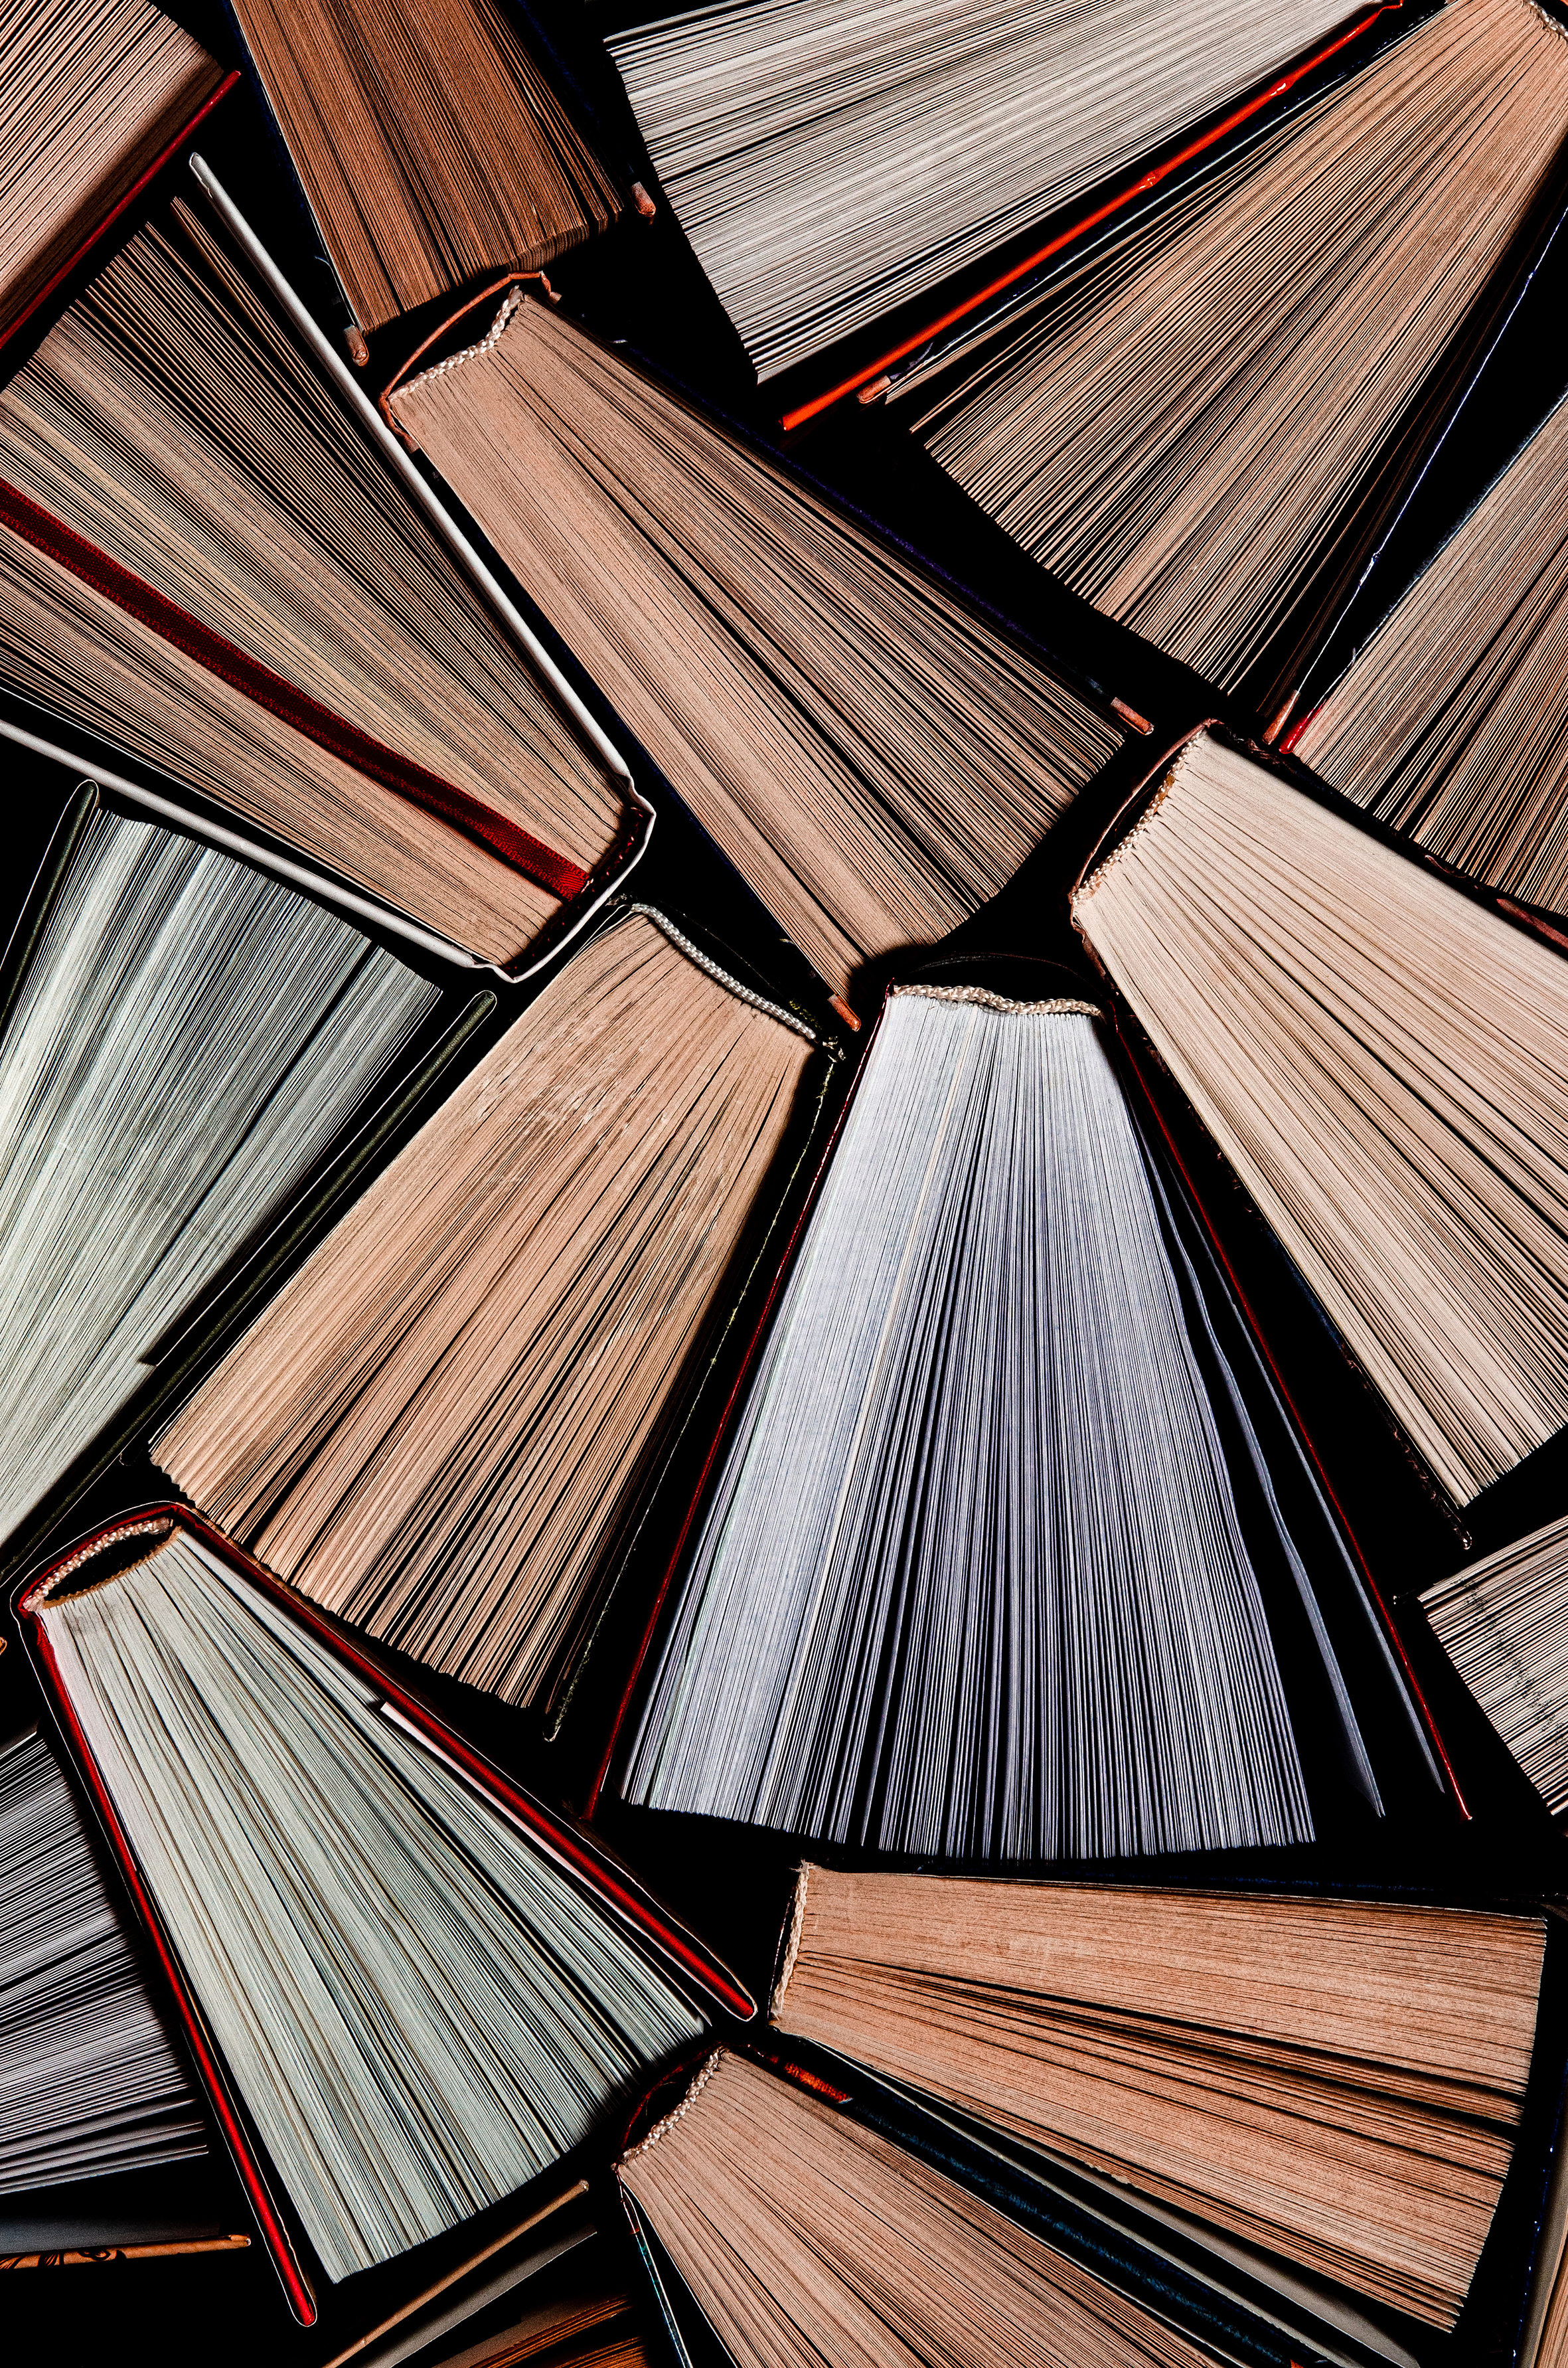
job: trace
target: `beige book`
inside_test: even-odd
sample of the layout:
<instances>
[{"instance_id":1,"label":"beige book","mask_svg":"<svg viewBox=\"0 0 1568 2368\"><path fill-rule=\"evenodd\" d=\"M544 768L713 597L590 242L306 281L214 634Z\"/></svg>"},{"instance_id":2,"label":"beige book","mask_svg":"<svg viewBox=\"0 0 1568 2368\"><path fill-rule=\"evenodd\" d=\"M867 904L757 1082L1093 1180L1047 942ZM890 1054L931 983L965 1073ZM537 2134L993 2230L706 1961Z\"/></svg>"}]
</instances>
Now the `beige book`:
<instances>
[{"instance_id":1,"label":"beige book","mask_svg":"<svg viewBox=\"0 0 1568 2368\"><path fill-rule=\"evenodd\" d=\"M530 1701L591 1615L725 1292L736 1289L733 1260L789 1129L814 1047L808 1031L695 961L655 916L634 911L575 954L370 1188L154 1442L154 1458L214 1520L313 1600L426 1662L514 1701Z\"/></svg>"},{"instance_id":2,"label":"beige book","mask_svg":"<svg viewBox=\"0 0 1568 2368\"><path fill-rule=\"evenodd\" d=\"M1556 1818L1568 1817L1568 1519L1558 1519L1425 1588L1419 1600L1437 1637L1505 1744Z\"/></svg>"},{"instance_id":3,"label":"beige book","mask_svg":"<svg viewBox=\"0 0 1568 2368\"><path fill-rule=\"evenodd\" d=\"M772 2014L776 2023L1031 2145L1062 2155L1373 2298L1439 2326L1452 2325L1468 2291L1511 2158L1529 2069L1546 1933L1542 1918L1331 1898L847 1874L804 1869Z\"/></svg>"},{"instance_id":4,"label":"beige book","mask_svg":"<svg viewBox=\"0 0 1568 2368\"><path fill-rule=\"evenodd\" d=\"M619 2165L619 2178L737 2368L1038 2368L1042 2362L1080 2368L1201 2368L1210 2356L1150 2313L958 2184L792 2084L722 2050L710 2060L680 2103Z\"/></svg>"},{"instance_id":5,"label":"beige book","mask_svg":"<svg viewBox=\"0 0 1568 2368\"><path fill-rule=\"evenodd\" d=\"M613 183L498 0L236 0L235 13L327 248L360 326L371 330L487 271L538 268L608 225L621 209Z\"/></svg>"},{"instance_id":6,"label":"beige book","mask_svg":"<svg viewBox=\"0 0 1568 2368\"><path fill-rule=\"evenodd\" d=\"M1561 1350L1568 1322L1568 967L1558 951L1237 749L1205 733L1188 744L1138 822L1076 887L1072 910L1079 930L1403 1431L1456 1504L1467 1503L1568 1422L1568 1373Z\"/></svg>"},{"instance_id":7,"label":"beige book","mask_svg":"<svg viewBox=\"0 0 1568 2368\"><path fill-rule=\"evenodd\" d=\"M1070 270L1065 291L1051 284L926 394L909 393L907 406L935 458L1024 549L1096 606L1227 688L1235 688L1281 625L1348 501L1526 221L1568 131L1568 31L1529 0L1450 0L1346 83L1322 95L1257 146L1251 165L1215 174L1206 199L1183 199Z\"/></svg>"},{"instance_id":8,"label":"beige book","mask_svg":"<svg viewBox=\"0 0 1568 2368\"><path fill-rule=\"evenodd\" d=\"M999 890L1116 745L1116 734L1067 689L922 572L729 433L532 300L512 303L481 343L390 392L392 416L444 474L531 596L738 870L839 994L858 964L897 946L937 939Z\"/></svg>"},{"instance_id":9,"label":"beige book","mask_svg":"<svg viewBox=\"0 0 1568 2368\"><path fill-rule=\"evenodd\" d=\"M509 963L626 839L621 788L526 663L222 242L177 201L122 249L64 313L0 396L0 667L14 687L184 780L484 961Z\"/></svg>"},{"instance_id":10,"label":"beige book","mask_svg":"<svg viewBox=\"0 0 1568 2368\"><path fill-rule=\"evenodd\" d=\"M32 0L6 0L0 6L0 329L26 310L221 85L222 71L181 27L142 0L73 0L69 6L44 10Z\"/></svg>"},{"instance_id":11,"label":"beige book","mask_svg":"<svg viewBox=\"0 0 1568 2368\"><path fill-rule=\"evenodd\" d=\"M1568 460L1568 403L1554 411L1426 567L1327 695L1286 744L1335 787L1441 860L1528 904L1561 912L1568 907L1568 529L1561 492Z\"/></svg>"}]
</instances>

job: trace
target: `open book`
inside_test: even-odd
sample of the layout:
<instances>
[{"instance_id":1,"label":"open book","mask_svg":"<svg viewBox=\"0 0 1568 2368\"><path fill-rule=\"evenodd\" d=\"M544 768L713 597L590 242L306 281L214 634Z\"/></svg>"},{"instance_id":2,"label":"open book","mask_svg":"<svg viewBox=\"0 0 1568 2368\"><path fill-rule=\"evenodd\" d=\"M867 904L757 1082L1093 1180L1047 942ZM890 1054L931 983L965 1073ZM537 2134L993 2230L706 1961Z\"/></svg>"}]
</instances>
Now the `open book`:
<instances>
[{"instance_id":1,"label":"open book","mask_svg":"<svg viewBox=\"0 0 1568 2368\"><path fill-rule=\"evenodd\" d=\"M1324 1608L1338 1598L1343 1635L1382 1671L1378 1742L1426 1743L1331 1518L1221 1297L1138 1129L1092 1004L934 982L892 992L775 1310L698 1508L620 1788L630 1801L899 1852L1022 1861L1295 1843L1313 1837L1312 1793L1363 1817L1383 1801Z\"/></svg>"},{"instance_id":2,"label":"open book","mask_svg":"<svg viewBox=\"0 0 1568 2368\"><path fill-rule=\"evenodd\" d=\"M470 1072L153 1443L155 1460L208 1514L309 1597L429 1664L514 1701L538 1701L589 1643L622 1544L721 1323L744 1283L743 1247L778 1205L778 1155L808 1133L828 1065L807 1022L743 986L661 916L633 907L583 947Z\"/></svg>"},{"instance_id":3,"label":"open book","mask_svg":"<svg viewBox=\"0 0 1568 2368\"><path fill-rule=\"evenodd\" d=\"M640 845L641 823L618 780L469 584L235 248L176 199L115 255L0 393L0 658L11 685L239 813L473 954L506 966Z\"/></svg>"},{"instance_id":4,"label":"open book","mask_svg":"<svg viewBox=\"0 0 1568 2368\"><path fill-rule=\"evenodd\" d=\"M173 1507L145 1510L94 1535L22 1590L17 1606L28 1644L158 1952L192 2051L297 2317L316 2316L304 2248L333 2282L440 2235L549 2170L589 2135L623 2089L704 2028L697 1998L745 2014L750 2003L728 1975L583 1839L521 1793L207 1527Z\"/></svg>"},{"instance_id":5,"label":"open book","mask_svg":"<svg viewBox=\"0 0 1568 2368\"><path fill-rule=\"evenodd\" d=\"M1568 1381L1561 1356L1568 1298L1568 965L1555 947L1267 762L1211 733L1202 733L1128 805L1071 897L1076 928L1432 1474L1457 1505L1467 1504L1568 1423Z\"/></svg>"},{"instance_id":6,"label":"open book","mask_svg":"<svg viewBox=\"0 0 1568 2368\"><path fill-rule=\"evenodd\" d=\"M819 2044L1027 2146L1084 2165L1101 2177L1418 2321L1451 2327L1463 2306L1508 2174L1532 2065L1547 1934L1543 1918L1369 1900L1059 1884L1021 1885L896 1874L843 1874L814 1865L802 1872L771 2014L781 2032Z\"/></svg>"},{"instance_id":7,"label":"open book","mask_svg":"<svg viewBox=\"0 0 1568 2368\"><path fill-rule=\"evenodd\" d=\"M979 329L942 369L920 357L894 393L896 412L989 516L1070 588L1229 690L1236 690L1278 632L1375 459L1446 381L1444 356L1515 251L1550 195L1568 115L1568 30L1528 0L1450 0L1343 83L1331 80L1186 188L1062 268L986 336Z\"/></svg>"}]
</instances>

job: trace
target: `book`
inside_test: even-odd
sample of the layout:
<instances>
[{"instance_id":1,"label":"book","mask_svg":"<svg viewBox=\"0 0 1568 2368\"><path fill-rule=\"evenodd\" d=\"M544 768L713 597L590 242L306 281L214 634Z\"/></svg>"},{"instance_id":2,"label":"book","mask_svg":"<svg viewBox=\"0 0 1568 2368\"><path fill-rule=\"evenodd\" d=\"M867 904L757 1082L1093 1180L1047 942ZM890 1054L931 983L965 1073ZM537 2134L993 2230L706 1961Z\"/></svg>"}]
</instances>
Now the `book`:
<instances>
[{"instance_id":1,"label":"book","mask_svg":"<svg viewBox=\"0 0 1568 2368\"><path fill-rule=\"evenodd\" d=\"M1319 557L1391 444L1414 435L1490 316L1495 292L1551 197L1568 111L1568 35L1529 0L1450 0L1364 66L1217 159L1196 190L1186 187L1082 256L1074 250L987 336L979 323L950 356L915 360L890 397L898 418L991 518L1071 590L1228 690L1267 696L1267 655Z\"/></svg>"},{"instance_id":2,"label":"book","mask_svg":"<svg viewBox=\"0 0 1568 2368\"><path fill-rule=\"evenodd\" d=\"M523 2362L538 2362L541 2368L651 2368L640 2328L640 2315L631 2296L623 2291L584 2286L535 2305L521 2317L453 2351L432 2353L432 2368L520 2368Z\"/></svg>"},{"instance_id":3,"label":"book","mask_svg":"<svg viewBox=\"0 0 1568 2368\"><path fill-rule=\"evenodd\" d=\"M441 1000L439 986L348 920L270 874L261 848L248 861L201 842L195 816L186 830L88 788L69 804L9 951L0 1013L0 1536L9 1536L157 1374L170 1343L222 1275L275 1225L392 1075Z\"/></svg>"},{"instance_id":4,"label":"book","mask_svg":"<svg viewBox=\"0 0 1568 2368\"><path fill-rule=\"evenodd\" d=\"M1556 495L1568 448L1568 405L1559 404L1431 559L1324 698L1280 742L1349 799L1455 868L1531 906L1560 913L1568 904L1568 714L1561 656L1568 595L1568 548Z\"/></svg>"},{"instance_id":5,"label":"book","mask_svg":"<svg viewBox=\"0 0 1568 2368\"><path fill-rule=\"evenodd\" d=\"M402 2362L417 2357L445 2358L455 2344L466 2350L471 2337L503 2323L511 2334L552 2317L554 2294L563 2274L574 2293L588 2280L598 2248L597 2225L587 2207L588 2182L582 2179L529 2213L522 2222L466 2256L434 2283L415 2293L385 2318L363 2331L324 2363L329 2368L399 2368ZM530 2303L519 2320L516 2317L519 2289L536 2298L541 2285L552 2298Z\"/></svg>"},{"instance_id":6,"label":"book","mask_svg":"<svg viewBox=\"0 0 1568 2368\"><path fill-rule=\"evenodd\" d=\"M207 1525L174 1506L139 1510L95 1533L22 1587L17 1603L25 1636L153 1941L188 2042L297 2318L317 2317L309 2260L334 2284L456 2227L563 2162L628 2086L699 2034L712 2002L749 2012L745 1993L593 1847L532 1802Z\"/></svg>"},{"instance_id":7,"label":"book","mask_svg":"<svg viewBox=\"0 0 1568 2368\"><path fill-rule=\"evenodd\" d=\"M0 392L0 659L12 688L158 767L483 960L505 966L637 850L642 831L619 780L517 649L386 466L232 241L176 198L127 242Z\"/></svg>"},{"instance_id":8,"label":"book","mask_svg":"<svg viewBox=\"0 0 1568 2368\"><path fill-rule=\"evenodd\" d=\"M1539 1791L1554 1818L1568 1816L1568 1520L1559 1519L1460 1568L1421 1591L1420 1605L1444 1651L1526 1775Z\"/></svg>"},{"instance_id":9,"label":"book","mask_svg":"<svg viewBox=\"0 0 1568 2368\"><path fill-rule=\"evenodd\" d=\"M152 2002L143 1972L98 1868L83 1819L55 1756L35 1725L0 1745L0 2195L10 2201L34 2189L65 2187L111 2176L142 2178L150 2170L206 2154L206 2127L185 2067Z\"/></svg>"},{"instance_id":10,"label":"book","mask_svg":"<svg viewBox=\"0 0 1568 2368\"><path fill-rule=\"evenodd\" d=\"M1314 1523L1282 1509L1290 1440L1274 1408L1270 1463L1243 1389L1244 1344L1227 1346L1105 1043L1096 1007L1070 995L1028 1001L979 985L931 984L892 991L766 1333L676 1559L677 1581L619 1782L626 1800L892 1852L1021 1861L1302 1843L1316 1831L1300 1736L1331 1741L1335 1782L1361 1816L1384 1804L1318 1590L1345 1551L1321 1497ZM1391 1659L1364 1607L1360 1645ZM1388 1726L1415 1718L1396 1686Z\"/></svg>"},{"instance_id":11,"label":"book","mask_svg":"<svg viewBox=\"0 0 1568 2368\"><path fill-rule=\"evenodd\" d=\"M1074 926L1438 1487L1463 1507L1554 1435L1568 1417L1559 1349L1568 1300L1563 1239L1568 973L1554 944L1361 825L1355 813L1212 732L1200 733L1128 804L1071 895Z\"/></svg>"},{"instance_id":12,"label":"book","mask_svg":"<svg viewBox=\"0 0 1568 2368\"><path fill-rule=\"evenodd\" d=\"M765 0L765 6L687 10L606 36L667 199L765 381L947 280L1276 70L1344 17L1339 0L1301 0L1263 18L1233 3L1199 14L1177 0L1134 11L1116 5L1018 12L1003 5L895 6L868 15L830 0ZM1040 142L1041 110L1049 108L1051 141Z\"/></svg>"},{"instance_id":13,"label":"book","mask_svg":"<svg viewBox=\"0 0 1568 2368\"><path fill-rule=\"evenodd\" d=\"M359 1200L152 1444L154 1460L210 1518L313 1601L431 1666L517 1702L539 1700L593 1634L624 1539L732 1293L746 1233L779 1186L771 1171L829 1067L807 1022L742 986L658 914L632 908L572 957Z\"/></svg>"},{"instance_id":14,"label":"book","mask_svg":"<svg viewBox=\"0 0 1568 2368\"><path fill-rule=\"evenodd\" d=\"M628 196L570 107L526 12L495 0L416 0L390 11L347 0L233 0L233 12L358 326L370 332L487 274L539 268L610 225Z\"/></svg>"},{"instance_id":15,"label":"book","mask_svg":"<svg viewBox=\"0 0 1568 2368\"><path fill-rule=\"evenodd\" d=\"M222 71L182 27L142 0L85 0L85 4L51 16L14 4L0 22L0 335L8 334L220 89Z\"/></svg>"},{"instance_id":16,"label":"book","mask_svg":"<svg viewBox=\"0 0 1568 2368\"><path fill-rule=\"evenodd\" d=\"M639 2233L649 2231L734 2368L805 2368L821 2359L1021 2367L1042 2360L1093 2363L1093 2368L1200 2368L1214 2358L1158 2307L1152 2309L971 2189L839 2109L844 2092L808 2074L808 2087L722 2048L707 2060L676 2104L621 2157L617 2173Z\"/></svg>"},{"instance_id":17,"label":"book","mask_svg":"<svg viewBox=\"0 0 1568 2368\"><path fill-rule=\"evenodd\" d=\"M1121 727L933 576L723 425L525 295L484 319L478 341L388 390L389 415L441 473L699 820L841 997L860 964L902 944L934 940L994 893L1118 744Z\"/></svg>"},{"instance_id":18,"label":"book","mask_svg":"<svg viewBox=\"0 0 1568 2368\"><path fill-rule=\"evenodd\" d=\"M1547 1936L1542 1917L1364 1898L983 1882L912 1875L842 1873L813 1865L802 1871L771 2013L775 2024L1052 2157L1063 2157L1431 2327L1453 2326L1466 2299L1507 2177L1528 2086Z\"/></svg>"}]
</instances>

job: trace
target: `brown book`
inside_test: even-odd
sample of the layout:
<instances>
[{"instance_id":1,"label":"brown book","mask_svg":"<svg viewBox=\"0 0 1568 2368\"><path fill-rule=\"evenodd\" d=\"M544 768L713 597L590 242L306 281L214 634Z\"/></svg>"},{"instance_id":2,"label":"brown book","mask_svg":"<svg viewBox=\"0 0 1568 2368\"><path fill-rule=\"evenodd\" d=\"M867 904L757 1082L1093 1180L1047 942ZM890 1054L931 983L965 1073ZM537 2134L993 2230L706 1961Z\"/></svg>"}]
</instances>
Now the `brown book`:
<instances>
[{"instance_id":1,"label":"brown book","mask_svg":"<svg viewBox=\"0 0 1568 2368\"><path fill-rule=\"evenodd\" d=\"M821 2362L876 2363L876 2368L1039 2368L1039 2362L1074 2362L1074 2368L1204 2368L1213 2356L1142 2305L932 2167L835 2109L835 2093L815 2082L816 2094L722 2050L709 2060L681 2100L619 2164L620 2186L675 2267L735 2368L820 2368Z\"/></svg>"},{"instance_id":2,"label":"brown book","mask_svg":"<svg viewBox=\"0 0 1568 2368\"><path fill-rule=\"evenodd\" d=\"M509 303L476 345L389 391L391 416L442 472L556 629L733 862L839 994L859 963L903 943L935 941L996 892L1117 744L1115 728L944 586L727 430L530 299Z\"/></svg>"},{"instance_id":3,"label":"brown book","mask_svg":"<svg viewBox=\"0 0 1568 2368\"><path fill-rule=\"evenodd\" d=\"M0 23L0 336L15 326L218 93L222 72L184 28L142 0L74 0L60 10L12 7Z\"/></svg>"},{"instance_id":4,"label":"brown book","mask_svg":"<svg viewBox=\"0 0 1568 2368\"><path fill-rule=\"evenodd\" d=\"M309 1597L419 1659L514 1701L531 1701L588 1634L623 1540L734 1281L731 1269L794 1118L815 1049L809 1029L721 974L656 916L635 909L574 955L341 1222L153 1445L155 1459L210 1516Z\"/></svg>"},{"instance_id":5,"label":"brown book","mask_svg":"<svg viewBox=\"0 0 1568 2368\"><path fill-rule=\"evenodd\" d=\"M771 2017L778 2025L993 2127L1430 2324L1451 2326L1464 2301L1511 2162L1531 2061L1546 1934L1541 1918L1346 1899L839 1873L814 1865L803 1871Z\"/></svg>"},{"instance_id":6,"label":"brown book","mask_svg":"<svg viewBox=\"0 0 1568 2368\"><path fill-rule=\"evenodd\" d=\"M1561 404L1428 564L1326 696L1282 743L1350 799L1453 867L1530 905L1568 911L1568 684L1562 657L1568 628L1568 528L1560 494L1568 460L1568 404Z\"/></svg>"},{"instance_id":7,"label":"brown book","mask_svg":"<svg viewBox=\"0 0 1568 2368\"><path fill-rule=\"evenodd\" d=\"M1568 1318L1568 964L1559 948L1382 838L1255 751L1203 732L1129 804L1072 895L1072 916L1085 943L1440 1487L1463 1506L1568 1423L1562 1343Z\"/></svg>"},{"instance_id":8,"label":"brown book","mask_svg":"<svg viewBox=\"0 0 1568 2368\"><path fill-rule=\"evenodd\" d=\"M931 366L917 356L894 396L898 416L919 434L937 461L1023 549L1074 590L1216 682L1234 689L1275 637L1387 438L1405 434L1417 404L1438 402L1439 360L1550 184L1568 120L1568 33L1532 0L1451 0L1348 79L1320 90L1212 172L1081 259L1073 252L1004 319Z\"/></svg>"},{"instance_id":9,"label":"brown book","mask_svg":"<svg viewBox=\"0 0 1568 2368\"><path fill-rule=\"evenodd\" d=\"M538 268L610 223L623 200L518 30L514 10L490 0L234 0L234 12L350 306L361 329L371 330L488 272Z\"/></svg>"},{"instance_id":10,"label":"brown book","mask_svg":"<svg viewBox=\"0 0 1568 2368\"><path fill-rule=\"evenodd\" d=\"M641 845L624 787L501 627L274 309L233 246L178 200L159 211L73 302L0 395L0 664L13 687L196 788L484 962L509 965Z\"/></svg>"}]
</instances>

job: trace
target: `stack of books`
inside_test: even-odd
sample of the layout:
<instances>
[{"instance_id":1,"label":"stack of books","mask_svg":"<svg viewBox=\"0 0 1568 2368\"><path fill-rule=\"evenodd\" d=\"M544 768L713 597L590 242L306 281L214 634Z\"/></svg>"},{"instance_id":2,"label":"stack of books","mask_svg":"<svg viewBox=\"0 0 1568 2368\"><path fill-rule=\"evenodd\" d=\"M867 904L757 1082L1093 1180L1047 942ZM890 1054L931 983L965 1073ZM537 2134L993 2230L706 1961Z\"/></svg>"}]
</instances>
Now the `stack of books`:
<instances>
[{"instance_id":1,"label":"stack of books","mask_svg":"<svg viewBox=\"0 0 1568 2368\"><path fill-rule=\"evenodd\" d=\"M1554 0L1290 0L1282 12L1179 0L731 0L676 12L564 0L143 0L0 15L0 729L15 842L0 982L0 2259L20 2359L74 2358L154 2323L164 2357L349 2368L1568 2368L1568 13Z\"/></svg>"}]
</instances>

